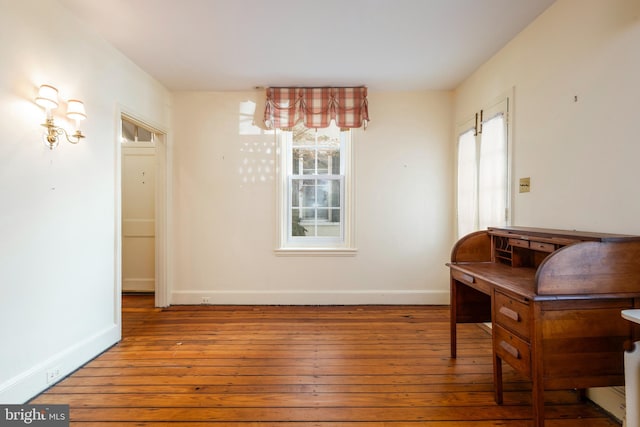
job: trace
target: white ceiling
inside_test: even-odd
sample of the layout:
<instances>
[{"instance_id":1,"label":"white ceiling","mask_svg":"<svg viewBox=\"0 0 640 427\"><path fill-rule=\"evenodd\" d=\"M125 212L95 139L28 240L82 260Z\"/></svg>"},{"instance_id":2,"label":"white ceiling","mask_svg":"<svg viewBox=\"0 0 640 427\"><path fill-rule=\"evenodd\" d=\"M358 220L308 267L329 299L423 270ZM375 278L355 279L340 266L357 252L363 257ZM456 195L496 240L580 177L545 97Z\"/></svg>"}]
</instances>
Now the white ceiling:
<instances>
[{"instance_id":1,"label":"white ceiling","mask_svg":"<svg viewBox=\"0 0 640 427\"><path fill-rule=\"evenodd\" d=\"M376 90L453 89L552 4L555 0L59 0L64 6L170 90L248 90L258 86L329 86L365 85Z\"/></svg>"}]
</instances>

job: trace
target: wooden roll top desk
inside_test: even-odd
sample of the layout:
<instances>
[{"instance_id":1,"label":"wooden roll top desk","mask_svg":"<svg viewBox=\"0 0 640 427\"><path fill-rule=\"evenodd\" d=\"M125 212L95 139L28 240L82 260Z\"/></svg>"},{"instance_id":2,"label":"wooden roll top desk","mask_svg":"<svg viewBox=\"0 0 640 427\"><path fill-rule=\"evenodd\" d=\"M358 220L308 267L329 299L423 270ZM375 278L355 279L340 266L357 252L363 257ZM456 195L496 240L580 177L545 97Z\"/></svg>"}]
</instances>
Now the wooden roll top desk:
<instances>
[{"instance_id":1,"label":"wooden roll top desk","mask_svg":"<svg viewBox=\"0 0 640 427\"><path fill-rule=\"evenodd\" d=\"M640 307L640 237L609 234L517 227L500 227L472 233L462 238L454 245L449 262L451 282L451 357L456 358L456 323L492 322L492 331L495 399L498 404L503 402L502 360L532 381L533 426L544 427L544 390L559 389L580 389L624 384L624 353L640 335L640 328L621 318L621 310Z\"/></svg>"}]
</instances>

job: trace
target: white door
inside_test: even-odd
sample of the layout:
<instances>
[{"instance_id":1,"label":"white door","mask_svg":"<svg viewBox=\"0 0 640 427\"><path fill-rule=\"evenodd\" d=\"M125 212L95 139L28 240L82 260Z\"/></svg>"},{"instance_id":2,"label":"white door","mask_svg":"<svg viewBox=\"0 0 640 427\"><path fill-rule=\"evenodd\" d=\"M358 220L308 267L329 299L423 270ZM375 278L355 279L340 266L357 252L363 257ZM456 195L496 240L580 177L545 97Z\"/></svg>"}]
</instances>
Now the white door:
<instances>
[{"instance_id":1,"label":"white door","mask_svg":"<svg viewBox=\"0 0 640 427\"><path fill-rule=\"evenodd\" d=\"M156 150L154 146L128 146L123 144L122 151L122 292L153 292L155 288L155 231L156 157Z\"/></svg>"}]
</instances>

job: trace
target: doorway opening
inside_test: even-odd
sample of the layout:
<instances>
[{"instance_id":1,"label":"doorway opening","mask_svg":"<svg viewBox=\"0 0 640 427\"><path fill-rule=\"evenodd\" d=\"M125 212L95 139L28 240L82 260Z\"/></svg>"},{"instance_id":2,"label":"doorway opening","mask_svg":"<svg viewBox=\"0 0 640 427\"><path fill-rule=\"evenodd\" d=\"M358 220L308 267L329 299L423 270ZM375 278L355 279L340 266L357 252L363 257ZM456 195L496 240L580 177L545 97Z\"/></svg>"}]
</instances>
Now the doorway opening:
<instances>
[{"instance_id":1,"label":"doorway opening","mask_svg":"<svg viewBox=\"0 0 640 427\"><path fill-rule=\"evenodd\" d=\"M159 307L166 306L165 260L166 214L166 135L131 117L123 114L121 118L121 279L123 294L155 294L155 305Z\"/></svg>"}]
</instances>

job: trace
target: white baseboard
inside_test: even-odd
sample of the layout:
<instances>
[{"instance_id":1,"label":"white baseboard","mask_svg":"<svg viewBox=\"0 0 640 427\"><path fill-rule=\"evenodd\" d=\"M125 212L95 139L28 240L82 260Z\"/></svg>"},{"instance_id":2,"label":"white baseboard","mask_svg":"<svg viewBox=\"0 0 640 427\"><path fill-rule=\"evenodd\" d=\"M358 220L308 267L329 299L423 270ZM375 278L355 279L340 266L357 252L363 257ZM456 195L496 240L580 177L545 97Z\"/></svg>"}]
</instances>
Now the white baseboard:
<instances>
[{"instance_id":1,"label":"white baseboard","mask_svg":"<svg viewBox=\"0 0 640 427\"><path fill-rule=\"evenodd\" d=\"M621 422L625 419L625 389L622 387L604 387L587 389L587 397L592 401Z\"/></svg>"},{"instance_id":2,"label":"white baseboard","mask_svg":"<svg viewBox=\"0 0 640 427\"><path fill-rule=\"evenodd\" d=\"M391 305L395 304L402 305L448 305L450 301L449 291L379 291L375 290L365 291L247 291L240 292L228 291L203 291L192 290L188 291L174 291L171 295L170 305L197 305L201 304L224 305L369 305Z\"/></svg>"},{"instance_id":3,"label":"white baseboard","mask_svg":"<svg viewBox=\"0 0 640 427\"><path fill-rule=\"evenodd\" d=\"M152 279L122 279L122 290L125 292L153 292L155 289L155 279L151 278Z\"/></svg>"},{"instance_id":4,"label":"white baseboard","mask_svg":"<svg viewBox=\"0 0 640 427\"><path fill-rule=\"evenodd\" d=\"M114 325L86 339L43 361L30 369L7 380L0 384L0 402L4 404L22 404L53 385L86 363L120 340L121 336L120 328ZM58 374L54 380L48 382L47 371L56 370Z\"/></svg>"}]
</instances>

